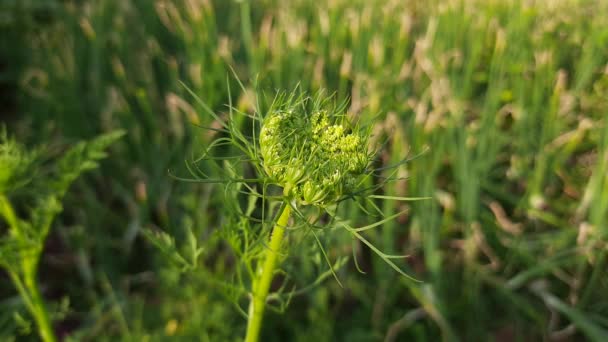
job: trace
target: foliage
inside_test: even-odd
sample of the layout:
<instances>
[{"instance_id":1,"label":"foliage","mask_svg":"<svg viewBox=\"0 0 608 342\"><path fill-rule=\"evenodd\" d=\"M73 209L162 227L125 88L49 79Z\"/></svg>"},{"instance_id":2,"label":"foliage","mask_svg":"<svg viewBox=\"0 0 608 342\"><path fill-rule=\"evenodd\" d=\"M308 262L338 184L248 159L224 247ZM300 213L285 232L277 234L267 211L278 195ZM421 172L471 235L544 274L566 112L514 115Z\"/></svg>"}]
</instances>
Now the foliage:
<instances>
[{"instance_id":1,"label":"foliage","mask_svg":"<svg viewBox=\"0 0 608 342\"><path fill-rule=\"evenodd\" d=\"M26 307L35 319L41 339L45 341L54 341L56 336L36 280L40 258L54 217L62 211L61 201L71 183L82 173L97 167L97 161L105 157L104 150L122 135L122 131L103 135L92 141L78 143L57 160L53 168L46 170L44 180L40 181L35 173L41 166L39 160L39 152L29 152L3 132L0 142L0 168L2 172L0 180L0 214L8 226L8 231L0 246L0 264L8 273ZM26 219L21 219L10 197L26 185L33 198L29 199L28 213Z\"/></svg>"},{"instance_id":2,"label":"foliage","mask_svg":"<svg viewBox=\"0 0 608 342\"><path fill-rule=\"evenodd\" d=\"M369 123L369 144L379 151L366 165L374 172L360 180L374 198L341 202L332 218L307 208L320 227L331 221L333 229L290 229L288 259L276 275L262 334L263 340L545 340L561 338L599 340L608 328L606 227L608 207L608 129L607 120L608 6L605 1L577 0L533 2L520 0L354 1L219 1L201 0L111 1L9 1L0 4L0 47L0 85L8 131L26 146L54 146L59 142L89 139L101 132L123 129L129 132L98 170L79 179L62 201L65 211L54 220L41 261L43 291L48 298L69 297L69 309L55 320L57 333L75 340L237 340L244 335L247 294L251 284L248 268L264 253L273 215L280 207L271 197L283 195L276 185L260 186L256 178L260 173L233 147L212 142L229 136L220 123L229 123L251 142L255 112L268 113L278 90L298 89L311 94L326 88L353 121ZM52 148L7 155L23 162L23 172L0 171L19 193L10 197L21 219L31 213L34 183L52 179L38 165L49 162ZM13 288L0 281L0 339L22 338L29 328ZM385 266L386 259L423 282L411 282ZM404 202L403 198L432 197L426 201ZM194 172L196 183L181 181ZM409 255L408 259L391 259L391 255ZM232 82L234 72L243 83ZM167 252L159 253L152 240ZM199 182L204 178L222 182Z\"/></svg>"}]
</instances>

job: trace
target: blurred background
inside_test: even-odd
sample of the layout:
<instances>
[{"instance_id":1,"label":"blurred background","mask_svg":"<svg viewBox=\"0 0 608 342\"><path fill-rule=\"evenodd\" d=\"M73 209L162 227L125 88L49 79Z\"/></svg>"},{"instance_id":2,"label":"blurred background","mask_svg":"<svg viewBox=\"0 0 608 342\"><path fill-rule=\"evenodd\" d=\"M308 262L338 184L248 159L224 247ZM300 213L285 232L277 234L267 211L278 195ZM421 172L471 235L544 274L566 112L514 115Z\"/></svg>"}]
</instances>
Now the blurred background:
<instances>
[{"instance_id":1,"label":"blurred background","mask_svg":"<svg viewBox=\"0 0 608 342\"><path fill-rule=\"evenodd\" d=\"M607 216L608 212L608 1L563 0L529 1L435 0L431 1L307 0L214 1L210 0L3 0L0 4L0 114L8 133L29 147L43 146L52 150L120 128L127 132L96 170L79 179L69 190L46 244L39 277L43 295L50 304L57 336L74 341L237 341L243 337L246 321L239 311L243 303L226 284L233 280L235 253L223 228L222 187L178 181L169 174L188 176L184 160L194 159L210 141L210 132L199 126L213 126L213 119L186 89L191 89L212 111L224 116L230 99L237 109L251 113L255 104L243 89L270 94L296 87L312 92L323 89L346 101L350 115L375 120L374 136L386 140L377 162L380 168L417 155L397 170L401 181L388 183L381 192L390 196L429 196L431 200L404 203L387 200L377 203L387 215L409 208L408 212L365 236L386 253L411 255L397 264L424 283L409 282L344 231L321 237L330 260L351 256L337 272L343 286L326 274L328 267L313 242L293 249L283 268L298 290L320 278L321 282L290 298L289 305L267 313L262 334L264 341L559 341L608 340ZM6 275L0 272L0 340L36 341L27 312ZM197 268L182 273L141 234L146 229L161 230L173 236L178 249L187 248L190 230L203 250ZM363 214L353 211L352 222L366 222ZM355 254L364 274L358 272L351 257Z\"/></svg>"}]
</instances>

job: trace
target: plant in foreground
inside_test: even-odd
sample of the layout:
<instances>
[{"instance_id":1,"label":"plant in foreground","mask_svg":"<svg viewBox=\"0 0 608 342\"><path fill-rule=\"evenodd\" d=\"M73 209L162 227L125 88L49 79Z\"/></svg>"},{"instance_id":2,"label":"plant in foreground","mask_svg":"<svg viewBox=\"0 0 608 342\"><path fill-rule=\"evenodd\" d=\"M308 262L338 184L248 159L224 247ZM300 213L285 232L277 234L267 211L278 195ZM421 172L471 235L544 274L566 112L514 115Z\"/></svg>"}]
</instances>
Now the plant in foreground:
<instances>
[{"instance_id":1,"label":"plant in foreground","mask_svg":"<svg viewBox=\"0 0 608 342\"><path fill-rule=\"evenodd\" d=\"M52 327L52 323L36 279L40 259L49 230L55 216L62 211L61 201L70 185L82 173L97 167L97 161L105 157L104 150L124 133L118 132L103 135L89 142L80 142L71 148L49 167L48 162L38 150L29 151L7 136L4 130L0 134L0 216L8 227L7 233L0 241L0 264L7 272L25 305L36 323L40 337L45 342L56 340ZM20 208L16 203L11 201L12 197L26 199L28 204L25 208ZM26 211L29 214L25 217L20 217L19 213Z\"/></svg>"},{"instance_id":2,"label":"plant in foreground","mask_svg":"<svg viewBox=\"0 0 608 342\"><path fill-rule=\"evenodd\" d=\"M340 214L339 205L347 200L354 200L359 207L372 215L382 216L382 212L374 202L379 199L388 199L388 196L374 195L375 191L396 178L388 177L371 185L376 170L370 169L376 154L369 149L370 128L364 126L352 125L347 118L344 105L336 105L322 94L312 97L294 93L277 95L266 110L261 110L259 100L253 115L240 112L231 106L227 121L208 110L222 128L213 130L219 135L205 150L204 155L188 166L198 182L221 183L225 185L225 194L232 192L248 195L249 205L246 211L238 209L239 215L247 220L239 234L245 241L235 248L251 282L248 310L243 310L248 319L246 342L258 341L265 309L271 296L276 299L278 295L269 295L270 287L280 261L284 257L282 247L287 230L306 229L313 235L334 276L334 269L322 247L315 231L330 226L342 227L367 246L398 272L416 282L391 260L402 256L386 255L361 235L363 231L377 227L405 212L400 212L364 227L354 228ZM171 249L174 243L171 238L147 233L148 237L163 250ZM280 206L273 221L265 220L266 212ZM252 225L257 223L263 232L251 239ZM262 207L261 219L255 217L255 206ZM250 124L252 128L250 137L241 131ZM389 197L393 200L414 200L414 198ZM243 176L254 171L254 179ZM268 232L271 236L268 242L263 241ZM236 279L243 279L238 268ZM232 197L227 201L238 202L238 198ZM189 258L177 257L183 261ZM213 174L213 165L217 168Z\"/></svg>"}]
</instances>

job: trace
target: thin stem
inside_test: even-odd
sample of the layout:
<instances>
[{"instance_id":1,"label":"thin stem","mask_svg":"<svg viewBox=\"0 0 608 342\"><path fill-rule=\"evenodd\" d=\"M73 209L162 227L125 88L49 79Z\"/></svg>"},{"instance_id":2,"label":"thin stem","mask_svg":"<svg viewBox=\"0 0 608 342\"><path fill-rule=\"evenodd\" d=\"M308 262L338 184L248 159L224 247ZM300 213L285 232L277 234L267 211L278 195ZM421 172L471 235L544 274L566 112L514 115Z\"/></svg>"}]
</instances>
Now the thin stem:
<instances>
[{"instance_id":1,"label":"thin stem","mask_svg":"<svg viewBox=\"0 0 608 342\"><path fill-rule=\"evenodd\" d=\"M18 220L14 210L8 199L5 195L0 193L0 215L2 215L11 229L11 234L18 234L17 224L18 226Z\"/></svg>"},{"instance_id":2,"label":"thin stem","mask_svg":"<svg viewBox=\"0 0 608 342\"><path fill-rule=\"evenodd\" d=\"M39 334L41 338L44 342L55 342L56 340L49 315L45 304L37 283L34 278L29 281L26 281L29 293L30 293L33 304L32 314L34 317L38 327Z\"/></svg>"},{"instance_id":3,"label":"thin stem","mask_svg":"<svg viewBox=\"0 0 608 342\"><path fill-rule=\"evenodd\" d=\"M23 281L21 279L15 272L9 270L9 275L31 315L32 315L36 323L41 340L45 342L55 342L56 340L49 315L45 304L36 281L33 276L26 275L27 279Z\"/></svg>"},{"instance_id":4,"label":"thin stem","mask_svg":"<svg viewBox=\"0 0 608 342\"><path fill-rule=\"evenodd\" d=\"M249 0L242 0L240 5L241 23L241 32L243 39L243 41L248 59L249 65L251 72L251 79L254 80L257 72L257 65L254 52L254 47L252 31L251 16L251 9L250 5Z\"/></svg>"},{"instance_id":5,"label":"thin stem","mask_svg":"<svg viewBox=\"0 0 608 342\"><path fill-rule=\"evenodd\" d=\"M33 316L38 328L40 338L45 342L55 342L56 340L48 312L36 280L37 267L42 247L37 245L32 252L33 254L23 257L20 265L20 272L9 268L8 271L9 275L31 315ZM24 239L23 233L19 228L20 223L10 202L4 194L0 194L0 215L3 216L9 225L11 233L15 239ZM21 279L19 274L23 274Z\"/></svg>"},{"instance_id":6,"label":"thin stem","mask_svg":"<svg viewBox=\"0 0 608 342\"><path fill-rule=\"evenodd\" d=\"M247 331L245 341L248 342L257 342L259 337L264 313L265 305L276 264L277 257L289 218L291 208L289 204L285 204L271 234L269 247L266 252L266 256L262 267L258 266L257 275L258 278L254 281L252 298L249 306Z\"/></svg>"}]
</instances>

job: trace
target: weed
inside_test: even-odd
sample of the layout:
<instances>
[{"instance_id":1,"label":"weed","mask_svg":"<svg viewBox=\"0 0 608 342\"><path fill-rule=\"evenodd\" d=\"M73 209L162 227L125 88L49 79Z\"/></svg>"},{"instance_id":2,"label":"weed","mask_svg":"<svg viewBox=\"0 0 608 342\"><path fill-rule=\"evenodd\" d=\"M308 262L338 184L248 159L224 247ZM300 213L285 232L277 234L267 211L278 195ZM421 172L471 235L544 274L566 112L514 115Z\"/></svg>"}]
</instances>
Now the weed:
<instances>
[{"instance_id":1,"label":"weed","mask_svg":"<svg viewBox=\"0 0 608 342\"><path fill-rule=\"evenodd\" d=\"M0 214L8 226L8 230L0 245L0 264L8 273L26 307L35 320L40 337L44 342L56 341L51 321L37 281L38 268L45 241L51 227L54 217L62 211L61 200L70 186L82 172L97 168L97 161L105 157L104 149L124 134L120 132L103 135L89 142L81 142L71 148L49 166L42 162L42 155L40 150L29 151L12 139L3 131L0 138ZM19 212L9 198L23 191L27 192L29 205L25 207L27 214L24 218L20 217Z\"/></svg>"}]
</instances>

